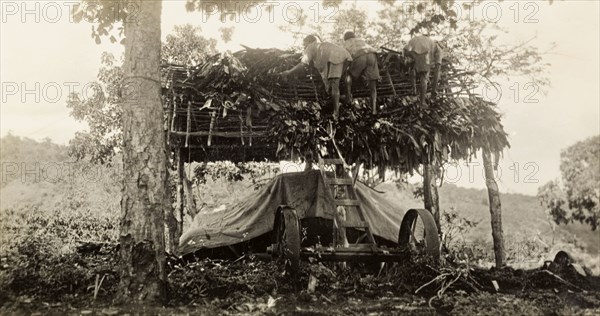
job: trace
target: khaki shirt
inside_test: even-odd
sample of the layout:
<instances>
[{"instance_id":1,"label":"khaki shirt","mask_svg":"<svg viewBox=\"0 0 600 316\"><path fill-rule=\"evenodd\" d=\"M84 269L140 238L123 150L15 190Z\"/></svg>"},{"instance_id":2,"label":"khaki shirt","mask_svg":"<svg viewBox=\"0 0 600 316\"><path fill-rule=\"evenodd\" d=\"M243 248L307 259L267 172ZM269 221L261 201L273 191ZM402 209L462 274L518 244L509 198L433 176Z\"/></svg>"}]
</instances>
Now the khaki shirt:
<instances>
[{"instance_id":1,"label":"khaki shirt","mask_svg":"<svg viewBox=\"0 0 600 316\"><path fill-rule=\"evenodd\" d=\"M377 53L376 49L366 43L363 39L357 38L352 38L344 41L344 47L350 54L354 59L368 53Z\"/></svg>"},{"instance_id":2,"label":"khaki shirt","mask_svg":"<svg viewBox=\"0 0 600 316\"><path fill-rule=\"evenodd\" d=\"M348 51L342 47L334 44L325 42L321 43L315 42L306 47L301 61L305 64L310 65L312 61L314 66L324 78L327 78L328 63L339 64L348 61L352 61L352 58Z\"/></svg>"},{"instance_id":3,"label":"khaki shirt","mask_svg":"<svg viewBox=\"0 0 600 316\"><path fill-rule=\"evenodd\" d=\"M420 55L427 54L423 60L426 62L427 66L431 66L431 61L434 61L435 64L441 64L443 57L443 52L440 46L433 40L426 36L421 35L412 38L404 48L405 53L412 54Z\"/></svg>"}]
</instances>

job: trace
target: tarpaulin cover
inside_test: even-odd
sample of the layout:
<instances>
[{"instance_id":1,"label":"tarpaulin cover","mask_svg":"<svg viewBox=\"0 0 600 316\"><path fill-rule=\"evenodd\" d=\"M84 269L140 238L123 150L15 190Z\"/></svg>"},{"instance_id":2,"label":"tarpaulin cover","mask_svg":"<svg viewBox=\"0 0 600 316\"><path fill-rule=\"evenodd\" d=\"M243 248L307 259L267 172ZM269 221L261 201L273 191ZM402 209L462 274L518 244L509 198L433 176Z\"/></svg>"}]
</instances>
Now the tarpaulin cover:
<instances>
[{"instance_id":1,"label":"tarpaulin cover","mask_svg":"<svg viewBox=\"0 0 600 316\"><path fill-rule=\"evenodd\" d=\"M301 219L314 217L333 219L335 210L334 200L319 170L306 172L288 173L277 176L254 194L243 201L219 211L198 214L192 226L184 232L180 239L179 255L184 255L202 249L213 248L235 244L249 240L269 232L273 229L276 212L279 206L286 205L294 208ZM358 182L356 188L363 212L373 234L391 241L397 242L400 223L405 210L385 198L383 194L377 192Z\"/></svg>"}]
</instances>

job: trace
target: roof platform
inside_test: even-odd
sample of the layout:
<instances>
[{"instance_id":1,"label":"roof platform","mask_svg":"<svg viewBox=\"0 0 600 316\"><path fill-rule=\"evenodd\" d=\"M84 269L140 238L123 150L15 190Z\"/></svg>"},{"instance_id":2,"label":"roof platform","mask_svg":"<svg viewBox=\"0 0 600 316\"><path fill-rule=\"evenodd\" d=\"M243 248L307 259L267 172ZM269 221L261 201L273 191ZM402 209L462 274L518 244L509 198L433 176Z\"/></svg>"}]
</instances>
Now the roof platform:
<instances>
[{"instance_id":1,"label":"roof platform","mask_svg":"<svg viewBox=\"0 0 600 316\"><path fill-rule=\"evenodd\" d=\"M278 81L275 74L293 67L300 61L301 54L277 49L246 49L242 51L215 55L196 67L185 67L173 65L165 66L163 70L163 100L167 117L165 122L170 146L188 161L224 160L241 161L276 161L285 156L281 143L281 131L273 127L281 123L282 112L295 116L307 115L305 109L315 107L320 114L313 111L309 114L318 117L304 118L314 126L324 123L322 115L332 108L320 76L314 68L306 67L304 75L286 82ZM378 85L378 102L383 108L378 117L385 117L402 110L403 106L416 102L415 85L403 55L386 49L377 54L382 78ZM462 94L472 85L468 73L454 67L449 59L444 59L438 93L441 98L451 99ZM368 97L369 92L364 81L358 80L353 85L353 96L357 99ZM345 92L345 83L342 79L341 93ZM341 111L345 111L350 105L342 104Z\"/></svg>"}]
</instances>

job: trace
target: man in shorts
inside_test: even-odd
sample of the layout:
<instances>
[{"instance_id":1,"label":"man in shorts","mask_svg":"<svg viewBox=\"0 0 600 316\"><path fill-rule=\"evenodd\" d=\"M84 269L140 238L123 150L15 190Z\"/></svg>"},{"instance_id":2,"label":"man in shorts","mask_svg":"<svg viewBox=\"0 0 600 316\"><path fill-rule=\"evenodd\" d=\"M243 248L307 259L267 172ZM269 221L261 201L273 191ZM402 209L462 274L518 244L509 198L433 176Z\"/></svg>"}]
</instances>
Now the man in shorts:
<instances>
[{"instance_id":1,"label":"man in shorts","mask_svg":"<svg viewBox=\"0 0 600 316\"><path fill-rule=\"evenodd\" d=\"M437 83L439 79L443 54L442 48L433 40L426 35L420 35L412 38L404 48L404 54L412 59L414 63L414 70L420 81L419 92L421 106L425 106L425 100L430 72L433 67L432 95L435 97L437 94Z\"/></svg>"},{"instance_id":2,"label":"man in shorts","mask_svg":"<svg viewBox=\"0 0 600 316\"><path fill-rule=\"evenodd\" d=\"M346 78L347 96L349 102L352 103L352 96L351 89L353 80L355 80L363 76L368 83L370 91L370 95L373 114L377 114L377 82L381 79L377 61L376 49L367 44L363 39L357 38L353 32L349 31L344 34L344 46L351 56L353 60L351 64Z\"/></svg>"},{"instance_id":3,"label":"man in shorts","mask_svg":"<svg viewBox=\"0 0 600 316\"><path fill-rule=\"evenodd\" d=\"M342 47L328 42L319 43L314 35L309 35L303 40L304 50L304 54L300 63L291 69L282 72L279 74L285 78L291 75L294 75L301 71L306 65L313 65L320 73L328 93L332 96L334 112L333 115L335 121L339 116L339 105L340 93L339 89L340 81L344 68L348 62L352 61L352 56Z\"/></svg>"}]
</instances>

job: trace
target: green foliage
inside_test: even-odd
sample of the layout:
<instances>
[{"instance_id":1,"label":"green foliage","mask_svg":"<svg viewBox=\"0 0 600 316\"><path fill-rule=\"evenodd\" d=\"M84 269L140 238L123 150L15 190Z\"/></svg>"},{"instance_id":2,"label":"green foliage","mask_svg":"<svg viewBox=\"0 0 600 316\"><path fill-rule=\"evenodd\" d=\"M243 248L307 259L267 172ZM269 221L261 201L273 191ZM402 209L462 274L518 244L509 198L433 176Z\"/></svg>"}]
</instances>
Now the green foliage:
<instances>
[{"instance_id":1,"label":"green foliage","mask_svg":"<svg viewBox=\"0 0 600 316\"><path fill-rule=\"evenodd\" d=\"M481 148L486 148L496 154L501 153L503 149L509 146L507 136L500 122L500 115L492 104L475 97L470 99L464 98L438 100L433 107L424 109L409 98L393 98L386 101L386 107L392 110L383 117L374 116L366 109L350 108L343 112L339 122L335 127L335 136L327 127L330 121L321 115L321 109L318 103L310 102L290 105L273 114L268 131L269 140L278 142L278 154L281 158L287 155L301 155L315 150L319 144L321 148L327 148L334 137L339 152L349 164L362 163L368 168L392 169L402 172L414 172L422 163L432 161L441 164L450 160L469 159Z\"/></svg>"},{"instance_id":2,"label":"green foliage","mask_svg":"<svg viewBox=\"0 0 600 316\"><path fill-rule=\"evenodd\" d=\"M557 224L569 224L572 220L568 213L567 198L565 193L558 182L559 181L549 181L549 182L538 188L538 198L541 204L547 207L550 214L554 220Z\"/></svg>"},{"instance_id":3,"label":"green foliage","mask_svg":"<svg viewBox=\"0 0 600 316\"><path fill-rule=\"evenodd\" d=\"M562 185L556 181L551 181L538 189L538 197L542 205L546 206L556 223L568 223L574 221L589 224L594 231L600 224L600 191L598 187L600 180L600 146L600 136L595 136L575 144L562 151L560 168L562 177Z\"/></svg>"},{"instance_id":4,"label":"green foliage","mask_svg":"<svg viewBox=\"0 0 600 316\"><path fill-rule=\"evenodd\" d=\"M114 270L117 265L114 253L106 258L87 258L74 251L80 240L93 240L114 243L116 239L116 218L110 219L90 213L74 211L70 213L58 211L48 214L37 210L26 215L25 220L17 227L11 227L10 232L17 232L4 247L1 255L7 268L0 272L0 286L9 288L16 293L35 295L54 299L68 293L91 293L90 286L93 286L96 275L107 277L104 289L113 287L117 282L117 274ZM110 247L100 251L113 252Z\"/></svg>"},{"instance_id":5,"label":"green foliage","mask_svg":"<svg viewBox=\"0 0 600 316\"><path fill-rule=\"evenodd\" d=\"M234 182L246 180L250 181L258 187L259 183L257 180L267 175L272 177L279 173L279 166L273 163L259 162L247 162L234 164L234 163L227 161L218 161L205 164L198 164L194 167L192 180L196 185L201 184L206 184L208 179L215 181L219 180L229 182Z\"/></svg>"},{"instance_id":6,"label":"green foliage","mask_svg":"<svg viewBox=\"0 0 600 316\"><path fill-rule=\"evenodd\" d=\"M215 47L216 43L216 39L207 39L200 35L201 31L201 27L195 27L189 24L175 26L172 34L168 34L165 41L162 46L161 53L162 62L166 64L174 64L188 66L195 66L202 62L208 57L216 53Z\"/></svg>"},{"instance_id":7,"label":"green foliage","mask_svg":"<svg viewBox=\"0 0 600 316\"><path fill-rule=\"evenodd\" d=\"M123 24L131 23L135 22L140 9L134 1L124 2L109 0L83 0L73 7L72 15L75 22L79 23L82 21L92 21L96 24L92 28L91 37L95 40L96 44L100 44L103 37L108 37L111 43L116 43L118 38L123 38L124 30ZM117 29L118 33L112 33L117 25Z\"/></svg>"},{"instance_id":8,"label":"green foliage","mask_svg":"<svg viewBox=\"0 0 600 316\"><path fill-rule=\"evenodd\" d=\"M79 121L84 122L88 125L88 130L77 132L74 138L70 140L69 155L77 160L88 159L95 163L110 163L122 146L122 113L121 100L122 94L127 88L123 82L122 58L118 59L112 54L104 52L101 57L101 65L97 77L98 81L91 85L92 95L84 95L77 93L70 95L67 101L67 107L71 109L71 116ZM168 34L161 48L161 57L163 62L188 66L196 65L215 52L216 41L207 39L200 35L201 29L188 24L175 26L174 34Z\"/></svg>"},{"instance_id":9,"label":"green foliage","mask_svg":"<svg viewBox=\"0 0 600 316\"><path fill-rule=\"evenodd\" d=\"M442 214L442 222L441 220L443 236L442 241L443 246L447 249L451 249L453 243L461 242L465 243L465 235L468 231L477 226L479 222L467 219L459 214L454 207L451 207L449 211L443 211Z\"/></svg>"},{"instance_id":10,"label":"green foliage","mask_svg":"<svg viewBox=\"0 0 600 316\"><path fill-rule=\"evenodd\" d=\"M108 256L88 258L76 251L81 245L87 242L109 245L116 244L118 233L118 203L115 199L114 184L110 184L104 189L95 189L99 183L93 183L76 181L72 184L61 181L49 185L41 182L24 184L19 181L12 181L4 188L0 227L2 234L2 247L0 251L3 267L0 271L0 288L4 290L8 289L21 295L25 294L55 299L69 293L91 294L96 275L105 276L104 289L111 291L118 280L115 270L117 266L116 256L111 247L101 247L100 252L112 252Z\"/></svg>"},{"instance_id":11,"label":"green foliage","mask_svg":"<svg viewBox=\"0 0 600 316\"><path fill-rule=\"evenodd\" d=\"M365 11L358 9L354 6L344 10L340 10L335 17L337 23L333 23L333 29L329 32L328 38L332 41L338 43L343 43L343 36L346 31L352 31L356 34L363 34L367 33L370 21L369 21L367 13ZM324 9L328 9L325 6Z\"/></svg>"},{"instance_id":12,"label":"green foliage","mask_svg":"<svg viewBox=\"0 0 600 316\"><path fill-rule=\"evenodd\" d=\"M110 161L122 145L121 125L122 109L120 105L123 74L121 67L122 60L118 61L112 54L104 52L101 58L101 67L98 74L98 81L93 86L94 94L91 96L74 93L70 95L67 101L67 107L71 109L71 116L77 120L87 123L89 130L78 132L70 142L69 155L78 160L88 157L92 162L106 163Z\"/></svg>"},{"instance_id":13,"label":"green foliage","mask_svg":"<svg viewBox=\"0 0 600 316\"><path fill-rule=\"evenodd\" d=\"M219 29L219 30L221 34L221 39L226 43L231 41L235 28L236 27L233 26L229 27L223 27Z\"/></svg>"}]
</instances>

